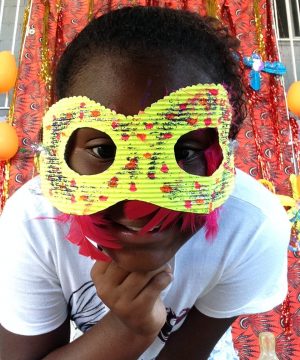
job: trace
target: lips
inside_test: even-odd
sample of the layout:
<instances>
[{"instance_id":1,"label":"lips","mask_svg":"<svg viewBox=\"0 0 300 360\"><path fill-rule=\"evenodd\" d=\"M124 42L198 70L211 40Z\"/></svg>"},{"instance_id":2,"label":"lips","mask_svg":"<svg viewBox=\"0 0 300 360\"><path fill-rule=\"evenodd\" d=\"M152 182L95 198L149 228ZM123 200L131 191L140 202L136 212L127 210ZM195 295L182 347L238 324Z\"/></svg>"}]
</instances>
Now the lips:
<instances>
[{"instance_id":1,"label":"lips","mask_svg":"<svg viewBox=\"0 0 300 360\"><path fill-rule=\"evenodd\" d=\"M142 222L137 223L133 223L130 221L122 220L124 221L113 221L114 224L117 225L121 226L128 230L135 232L140 232L146 224L147 222L140 223ZM149 232L151 232L158 231L160 227L160 224L153 227L153 228L148 231Z\"/></svg>"},{"instance_id":2,"label":"lips","mask_svg":"<svg viewBox=\"0 0 300 360\"><path fill-rule=\"evenodd\" d=\"M152 248L161 246L162 242L166 242L166 238L169 238L174 229L167 229L163 231L159 231L159 226L157 226L150 232L144 233L140 233L144 225L139 225L125 221L117 221L119 222L112 221L105 230L110 233L112 233L122 247L139 248L143 248L147 247Z\"/></svg>"}]
</instances>

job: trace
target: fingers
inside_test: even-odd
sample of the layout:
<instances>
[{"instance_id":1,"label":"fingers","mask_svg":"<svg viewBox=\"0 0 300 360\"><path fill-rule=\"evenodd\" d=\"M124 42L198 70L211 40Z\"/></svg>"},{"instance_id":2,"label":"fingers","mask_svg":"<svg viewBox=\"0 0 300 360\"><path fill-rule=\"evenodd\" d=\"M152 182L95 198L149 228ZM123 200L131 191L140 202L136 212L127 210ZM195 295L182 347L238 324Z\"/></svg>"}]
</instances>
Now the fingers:
<instances>
[{"instance_id":1,"label":"fingers","mask_svg":"<svg viewBox=\"0 0 300 360\"><path fill-rule=\"evenodd\" d=\"M138 272L130 273L124 281L120 285L120 289L128 301L132 301L143 293L145 289L150 287L149 291L154 293L154 297L159 295L159 294L172 280L172 275L171 268L168 264L158 269L150 272L144 272L140 273Z\"/></svg>"},{"instance_id":2,"label":"fingers","mask_svg":"<svg viewBox=\"0 0 300 360\"><path fill-rule=\"evenodd\" d=\"M91 275L99 297L110 309L113 314L128 328L138 334L157 334L165 322L166 314L166 310L164 305L160 298L161 291L169 285L172 280L171 266L167 265L153 271L147 272L129 272L117 266L114 262L108 263L100 262L96 262L92 268Z\"/></svg>"},{"instance_id":3,"label":"fingers","mask_svg":"<svg viewBox=\"0 0 300 360\"><path fill-rule=\"evenodd\" d=\"M131 302L137 298L141 298L137 301L143 301L143 298L153 299L157 298L162 290L169 285L172 280L171 268L168 264L163 266L160 268L150 272L133 272L131 273L117 266L117 264L113 262L109 263L101 262L96 262L91 271L91 276L97 290L99 296L105 303L107 298L114 302L118 301L121 297L124 301Z\"/></svg>"},{"instance_id":4,"label":"fingers","mask_svg":"<svg viewBox=\"0 0 300 360\"><path fill-rule=\"evenodd\" d=\"M169 272L164 271L157 274L153 277L150 280L144 288L137 295L134 300L135 304L138 306L142 304L148 303L150 304L154 303L159 296L162 291L171 283L173 279L173 275Z\"/></svg>"},{"instance_id":5,"label":"fingers","mask_svg":"<svg viewBox=\"0 0 300 360\"><path fill-rule=\"evenodd\" d=\"M116 287L122 283L130 273L127 271L117 266L115 262L111 261L113 262L108 263L100 261L96 261L91 270L91 275L92 279L95 284L103 282L106 282L108 279L111 285L111 286L115 288Z\"/></svg>"}]
</instances>

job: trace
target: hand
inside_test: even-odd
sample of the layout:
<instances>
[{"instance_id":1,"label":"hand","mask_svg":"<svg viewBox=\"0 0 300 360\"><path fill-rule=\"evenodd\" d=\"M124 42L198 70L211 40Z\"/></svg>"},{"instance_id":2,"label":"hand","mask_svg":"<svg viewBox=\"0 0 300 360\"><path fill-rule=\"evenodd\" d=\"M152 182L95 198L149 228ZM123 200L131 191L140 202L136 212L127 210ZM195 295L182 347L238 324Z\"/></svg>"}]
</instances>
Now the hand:
<instances>
[{"instance_id":1,"label":"hand","mask_svg":"<svg viewBox=\"0 0 300 360\"><path fill-rule=\"evenodd\" d=\"M129 272L121 268L114 262L107 263L101 262L96 262L91 271L91 276L96 288L98 296L109 308L114 315L131 331L138 335L156 337L166 320L166 312L165 307L160 297L162 290L168 286L172 279L171 269L168 264L156 270L149 272Z\"/></svg>"}]
</instances>

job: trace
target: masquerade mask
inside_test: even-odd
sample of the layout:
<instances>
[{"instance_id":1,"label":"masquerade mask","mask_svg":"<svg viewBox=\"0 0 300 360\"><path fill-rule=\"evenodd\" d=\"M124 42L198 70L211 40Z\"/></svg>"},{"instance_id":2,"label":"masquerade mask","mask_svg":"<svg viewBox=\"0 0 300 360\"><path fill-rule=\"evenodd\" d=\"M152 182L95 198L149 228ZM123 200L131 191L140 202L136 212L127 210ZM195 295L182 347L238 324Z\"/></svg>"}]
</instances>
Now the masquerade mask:
<instances>
[{"instance_id":1,"label":"masquerade mask","mask_svg":"<svg viewBox=\"0 0 300 360\"><path fill-rule=\"evenodd\" d=\"M44 117L43 126L44 150L41 155L41 175L43 191L56 208L65 213L81 215L86 215L98 212L123 200L139 200L177 211L207 214L224 203L232 190L234 175L234 160L229 144L228 136L231 120L231 109L226 91L222 85L210 84L200 84L181 89L166 96L135 116L126 116L115 112L85 97L74 97L62 99L52 106ZM65 155L68 141L75 130L88 127L106 133L116 145L116 152L113 164L103 172L95 175L80 175L70 168L65 159ZM219 142L223 153L223 159L218 169L210 176L200 176L187 173L176 162L174 147L180 137L192 131L209 127L218 129Z\"/></svg>"}]
</instances>

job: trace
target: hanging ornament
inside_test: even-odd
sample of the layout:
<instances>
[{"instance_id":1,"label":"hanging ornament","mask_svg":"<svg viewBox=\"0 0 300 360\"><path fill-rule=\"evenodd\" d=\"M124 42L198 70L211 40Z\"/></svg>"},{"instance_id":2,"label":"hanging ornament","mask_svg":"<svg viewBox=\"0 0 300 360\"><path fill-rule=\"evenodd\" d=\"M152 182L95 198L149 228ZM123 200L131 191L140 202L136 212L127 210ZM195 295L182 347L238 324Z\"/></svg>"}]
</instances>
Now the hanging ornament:
<instances>
[{"instance_id":1,"label":"hanging ornament","mask_svg":"<svg viewBox=\"0 0 300 360\"><path fill-rule=\"evenodd\" d=\"M0 53L0 93L4 93L7 92L13 88L15 84L17 76L17 68L16 61L14 56L11 52L7 51L3 51L1 52Z\"/></svg>"},{"instance_id":2,"label":"hanging ornament","mask_svg":"<svg viewBox=\"0 0 300 360\"><path fill-rule=\"evenodd\" d=\"M0 161L6 161L13 157L16 153L18 149L18 137L15 130L13 126L12 126L7 123L0 123Z\"/></svg>"},{"instance_id":3,"label":"hanging ornament","mask_svg":"<svg viewBox=\"0 0 300 360\"><path fill-rule=\"evenodd\" d=\"M300 81L296 81L298 82L293 82L290 86L287 93L287 102L289 110L294 114L299 117L300 117Z\"/></svg>"},{"instance_id":4,"label":"hanging ornament","mask_svg":"<svg viewBox=\"0 0 300 360\"><path fill-rule=\"evenodd\" d=\"M261 71L274 75L282 75L286 73L286 68L281 62L277 61L273 62L267 61L263 61L260 55L254 53L252 56L243 58L243 61L246 66L251 68L249 76L250 85L253 90L258 91L261 89Z\"/></svg>"}]
</instances>

